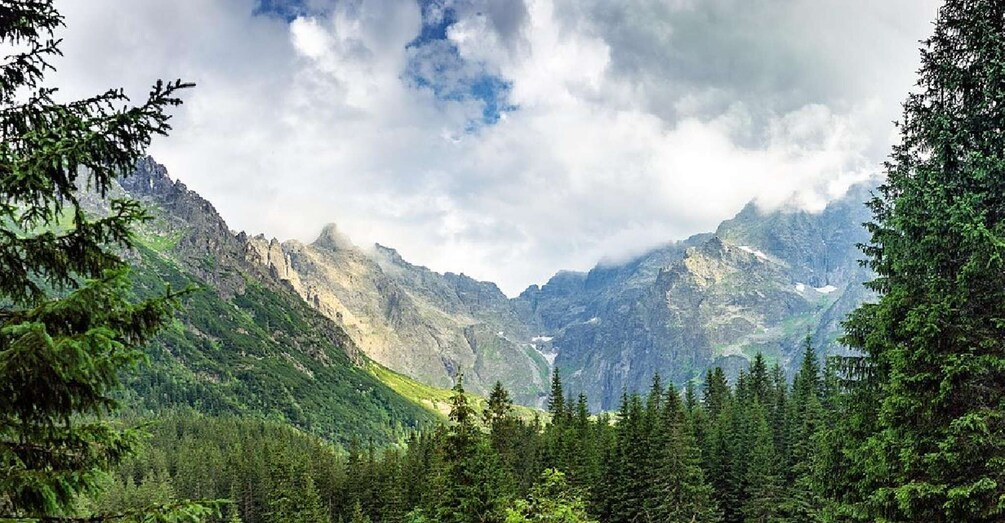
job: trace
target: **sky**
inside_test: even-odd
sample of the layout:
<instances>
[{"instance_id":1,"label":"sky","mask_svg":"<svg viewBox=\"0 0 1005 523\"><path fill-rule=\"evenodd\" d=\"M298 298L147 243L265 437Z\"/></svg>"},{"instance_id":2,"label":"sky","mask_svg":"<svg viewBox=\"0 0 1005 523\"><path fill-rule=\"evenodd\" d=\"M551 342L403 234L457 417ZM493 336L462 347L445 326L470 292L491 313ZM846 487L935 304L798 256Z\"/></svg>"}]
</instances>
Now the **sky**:
<instances>
[{"instance_id":1,"label":"sky","mask_svg":"<svg viewBox=\"0 0 1005 523\"><path fill-rule=\"evenodd\" d=\"M49 82L68 100L119 86L139 101L158 77L196 82L174 113L172 135L155 140L149 152L176 178L211 201L233 229L308 242L330 221L362 247L377 242L395 248L410 262L495 282L510 296L562 269L586 270L597 263L624 260L654 246L710 230L753 200L766 209L820 209L853 183L877 177L893 142L900 104L915 82L919 42L930 34L938 5L936 0L236 0L56 0L68 26L60 32L64 54Z\"/></svg>"}]
</instances>

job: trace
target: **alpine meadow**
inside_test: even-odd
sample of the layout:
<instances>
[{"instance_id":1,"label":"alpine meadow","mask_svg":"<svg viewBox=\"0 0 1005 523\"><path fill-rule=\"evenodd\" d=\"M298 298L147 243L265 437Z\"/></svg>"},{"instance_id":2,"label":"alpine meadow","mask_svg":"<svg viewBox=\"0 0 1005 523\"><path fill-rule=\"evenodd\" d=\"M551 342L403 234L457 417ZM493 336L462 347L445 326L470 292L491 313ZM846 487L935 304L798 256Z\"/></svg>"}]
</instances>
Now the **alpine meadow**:
<instances>
[{"instance_id":1,"label":"alpine meadow","mask_svg":"<svg viewBox=\"0 0 1005 523\"><path fill-rule=\"evenodd\" d=\"M0 522L273 523L718 523L999 522L1005 519L1005 5L1000 0L778 0L774 2L629 0L0 0L0 403Z\"/></svg>"}]
</instances>

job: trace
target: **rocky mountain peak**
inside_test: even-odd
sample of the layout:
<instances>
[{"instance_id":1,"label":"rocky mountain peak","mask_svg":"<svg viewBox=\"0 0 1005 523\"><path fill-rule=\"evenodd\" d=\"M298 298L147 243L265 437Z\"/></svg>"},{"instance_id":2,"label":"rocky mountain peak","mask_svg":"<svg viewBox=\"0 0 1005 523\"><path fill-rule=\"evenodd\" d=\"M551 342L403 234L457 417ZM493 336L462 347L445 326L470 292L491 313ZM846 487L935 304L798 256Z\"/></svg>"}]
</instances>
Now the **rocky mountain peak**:
<instances>
[{"instance_id":1,"label":"rocky mountain peak","mask_svg":"<svg viewBox=\"0 0 1005 523\"><path fill-rule=\"evenodd\" d=\"M315 240L314 245L318 247L334 251L345 250L357 250L356 245L343 233L339 229L336 223L329 223L324 226L318 238Z\"/></svg>"},{"instance_id":2,"label":"rocky mountain peak","mask_svg":"<svg viewBox=\"0 0 1005 523\"><path fill-rule=\"evenodd\" d=\"M138 162L134 171L128 176L120 178L119 182L123 189L134 196L145 195L167 194L175 190L175 183L170 177L166 168L148 156Z\"/></svg>"}]
</instances>

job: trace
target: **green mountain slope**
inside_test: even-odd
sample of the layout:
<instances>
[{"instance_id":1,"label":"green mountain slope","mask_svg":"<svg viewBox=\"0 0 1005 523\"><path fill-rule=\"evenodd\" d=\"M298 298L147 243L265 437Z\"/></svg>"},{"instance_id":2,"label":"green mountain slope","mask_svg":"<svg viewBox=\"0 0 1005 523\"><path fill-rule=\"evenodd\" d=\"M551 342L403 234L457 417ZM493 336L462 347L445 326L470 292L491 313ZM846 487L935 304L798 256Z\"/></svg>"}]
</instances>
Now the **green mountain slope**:
<instances>
[{"instance_id":1,"label":"green mountain slope","mask_svg":"<svg viewBox=\"0 0 1005 523\"><path fill-rule=\"evenodd\" d=\"M439 419L433 411L395 392L368 370L368 362L343 330L302 301L292 290L244 258L244 244L230 232L210 204L180 184L171 181L160 166L148 160L121 183L125 193L144 202L156 218L138 232L139 247L132 253L137 293L142 294L161 291L166 283L177 289L193 285L200 289L188 295L170 327L149 347L150 362L128 377L127 403L134 409L153 412L188 405L206 413L252 414L281 420L332 440L344 442L353 437L390 442L408 429Z\"/></svg>"}]
</instances>

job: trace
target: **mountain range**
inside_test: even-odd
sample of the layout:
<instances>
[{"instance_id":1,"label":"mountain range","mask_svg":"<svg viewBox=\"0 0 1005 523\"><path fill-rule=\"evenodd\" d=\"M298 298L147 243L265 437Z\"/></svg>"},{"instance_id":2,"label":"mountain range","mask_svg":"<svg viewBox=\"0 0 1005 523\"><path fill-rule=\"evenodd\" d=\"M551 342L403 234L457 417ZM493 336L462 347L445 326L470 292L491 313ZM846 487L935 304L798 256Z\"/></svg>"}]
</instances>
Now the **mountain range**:
<instances>
[{"instance_id":1,"label":"mountain range","mask_svg":"<svg viewBox=\"0 0 1005 523\"><path fill-rule=\"evenodd\" d=\"M552 370L558 368L568 390L587 393L593 409L615 409L624 391L645 390L656 372L677 384L702 377L707 368L718 365L734 376L757 351L790 369L807 334L821 354L842 351L838 341L842 317L869 296L862 284L870 275L859 263L858 244L866 240L868 186L857 186L818 213L792 208L766 212L751 203L713 231L661 246L621 263L601 263L588 272L561 271L543 285L533 285L511 299L495 285L460 274L436 272L407 262L395 249L381 245L359 246L330 223L314 242L285 241L231 231L209 202L170 177L164 168L148 158L120 183L123 193L149 204L156 218L142 229L137 255L151 288L162 281L195 282L205 288L161 339L157 362L132 388L147 402L212 403L214 408L272 413L324 433L370 434L382 423L405 428L430 419L429 403L401 395L403 381L432 390L450 387L462 372L469 390L484 394L500 380L522 405L542 406ZM345 431L335 420L345 414L371 428Z\"/></svg>"}]
</instances>

